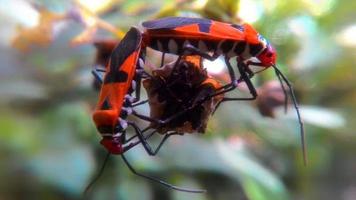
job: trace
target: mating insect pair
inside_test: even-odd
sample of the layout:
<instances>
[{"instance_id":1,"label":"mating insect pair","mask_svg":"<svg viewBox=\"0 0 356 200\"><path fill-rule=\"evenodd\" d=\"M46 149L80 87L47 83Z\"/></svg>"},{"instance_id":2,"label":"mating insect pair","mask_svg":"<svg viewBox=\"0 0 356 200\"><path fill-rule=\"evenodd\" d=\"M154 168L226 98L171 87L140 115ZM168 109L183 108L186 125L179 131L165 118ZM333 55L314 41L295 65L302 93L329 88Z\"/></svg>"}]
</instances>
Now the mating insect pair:
<instances>
[{"instance_id":1,"label":"mating insect pair","mask_svg":"<svg viewBox=\"0 0 356 200\"><path fill-rule=\"evenodd\" d=\"M179 55L177 64L184 55L197 55L209 60L214 60L219 56L224 56L230 79L230 83L215 89L213 93L207 95L195 102L195 106L201 105L215 97L235 89L240 82L245 82L252 96L247 98L224 98L220 101L253 100L257 98L257 92L250 79L255 74L254 67L260 67L259 72L269 67L273 67L280 82L284 81L290 89L293 102L296 109L301 129L303 155L305 159L304 131L297 104L290 83L276 66L276 52L270 44L248 24L240 25L224 23L206 19L175 17L170 17L157 20L147 21L142 24L145 29L143 33L132 27L112 53L107 71L103 80L99 101L93 116L94 121L103 138L101 142L111 154L120 154L125 162L134 173L136 173L122 154L141 142L149 155L155 155L163 143L169 137L177 132L166 134L157 149L153 151L147 143L147 139L152 136L155 131L145 136L144 134L148 129L140 130L135 123L127 121L127 116L132 115L151 122L159 127L164 127L178 117L192 110L194 107L187 107L165 119L158 119L136 113L133 108L146 102L139 99L141 79L151 77L143 68L145 57L145 49L149 47L163 53L162 61L166 53ZM130 142L132 138L126 139L125 131L128 126L132 126L137 134L132 137L137 137L140 141ZM236 77L234 70L230 63L230 59L236 56L237 68L241 77ZM285 98L287 103L287 95L285 91ZM135 98L130 94L135 93ZM175 187L165 183L169 187Z\"/></svg>"}]
</instances>

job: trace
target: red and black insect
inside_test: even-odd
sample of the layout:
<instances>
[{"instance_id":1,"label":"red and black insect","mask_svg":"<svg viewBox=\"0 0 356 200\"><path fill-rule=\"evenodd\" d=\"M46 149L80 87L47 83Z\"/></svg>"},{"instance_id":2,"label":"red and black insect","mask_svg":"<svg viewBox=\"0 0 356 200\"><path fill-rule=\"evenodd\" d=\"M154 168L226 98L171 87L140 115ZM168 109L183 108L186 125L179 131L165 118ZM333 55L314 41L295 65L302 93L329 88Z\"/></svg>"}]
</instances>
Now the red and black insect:
<instances>
[{"instance_id":1,"label":"red and black insect","mask_svg":"<svg viewBox=\"0 0 356 200\"><path fill-rule=\"evenodd\" d=\"M285 93L285 108L287 103L287 93L282 82L284 81L288 86L293 103L297 113L301 134L301 139L304 161L306 164L306 152L304 126L300 114L297 102L290 82L276 66L276 61L277 53L270 43L251 26L247 24L239 25L220 22L206 19L179 17L170 17L146 22L142 24L145 29L143 36L144 47L147 46L164 53L170 53L180 55L199 55L209 60L215 60L218 56L223 55L230 75L231 83L224 86L214 95L207 97L207 99L213 96L228 92L236 88L241 81L245 82L252 96L248 98L231 98L225 97L221 102L225 101L246 100L253 100L257 98L257 93L255 88L250 79L254 74L270 67L273 67ZM237 68L241 76L236 79L234 71L229 61L231 57L236 57L237 63ZM253 67L260 67L258 71L254 71Z\"/></svg>"},{"instance_id":2,"label":"red and black insect","mask_svg":"<svg viewBox=\"0 0 356 200\"><path fill-rule=\"evenodd\" d=\"M133 122L126 119L130 114L146 120L150 121L149 117L141 115L135 112L133 108L148 101L140 101L140 85L142 77L149 76L143 69L144 61L144 49L141 48L142 36L137 29L131 28L127 34L115 48L112 52L107 69L103 68L96 68L93 72L94 76L102 83L99 99L93 117L96 126L99 132L102 136L101 144L109 151L103 165L104 167L109 155L114 154L120 155L130 170L137 175L146 178L164 185L170 188L181 191L198 193L205 192L205 190L197 190L182 188L178 187L152 177L137 172L128 161L124 155L124 153L141 142L149 155L155 155L170 136L175 135L181 135L181 133L174 132L170 132L165 135L155 150L151 148L147 141L157 130L154 130L148 134L144 135L151 127L148 127L142 130ZM126 139L126 130L130 125L135 131L136 135ZM100 175L102 171L98 175L88 186L86 192ZM133 142L133 138L138 138L138 141ZM131 95L135 93L135 98Z\"/></svg>"}]
</instances>

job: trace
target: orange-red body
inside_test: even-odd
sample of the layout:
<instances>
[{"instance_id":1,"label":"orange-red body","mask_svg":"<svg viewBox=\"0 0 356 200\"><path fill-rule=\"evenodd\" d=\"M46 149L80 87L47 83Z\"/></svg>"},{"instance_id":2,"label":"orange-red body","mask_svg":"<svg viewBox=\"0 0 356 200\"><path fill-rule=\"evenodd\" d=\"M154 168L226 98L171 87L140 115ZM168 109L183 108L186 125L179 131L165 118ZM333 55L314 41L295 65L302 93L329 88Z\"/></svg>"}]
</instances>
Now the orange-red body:
<instances>
[{"instance_id":1,"label":"orange-red body","mask_svg":"<svg viewBox=\"0 0 356 200\"><path fill-rule=\"evenodd\" d=\"M249 24L238 25L220 22L207 19L176 17L169 17L161 19L146 22L142 23L145 30L143 34L145 45L162 52L178 54L179 55L186 53L183 47L188 44L193 46L203 52L213 52L216 56L223 55L227 57L231 57L238 56L242 62L256 56L261 61L260 66L269 67L276 64L276 53L272 46Z\"/></svg>"},{"instance_id":2,"label":"orange-red body","mask_svg":"<svg viewBox=\"0 0 356 200\"><path fill-rule=\"evenodd\" d=\"M132 98L127 96L135 90L132 85L133 80L135 77L138 61L141 54L141 33L133 27L113 51L110 58L109 65L105 74L100 93L99 100L93 115L93 119L98 130L102 134L103 138L101 142L111 153L120 154L124 151L123 146L124 138L121 137L120 132L126 129L127 123L122 115L124 102L132 103Z\"/></svg>"},{"instance_id":3,"label":"orange-red body","mask_svg":"<svg viewBox=\"0 0 356 200\"><path fill-rule=\"evenodd\" d=\"M244 62L252 57L260 58L260 65L264 67L268 67L275 64L276 54L274 50L264 38L248 24L240 25L231 24L205 19L174 17L144 22L143 25L146 30L142 33L135 28L131 28L130 30L113 51L107 69L101 89L99 100L93 115L93 119L99 132L103 135L103 139L102 143L110 152L121 153L124 151L122 146L125 140L120 133L124 132L128 124L126 120L128 110L134 100L131 94L137 87L131 83L138 78L140 84L140 76L135 73L138 69L143 70L143 66L144 58L142 52L148 47L158 50L164 53L173 53L179 55L189 55L185 48L190 45L204 53L213 53L214 58L222 54L228 58L236 56ZM217 87L216 83L211 79L207 79L213 87ZM200 63L194 66L202 67ZM196 54L191 51L191 55ZM188 57L185 59L193 59Z\"/></svg>"}]
</instances>

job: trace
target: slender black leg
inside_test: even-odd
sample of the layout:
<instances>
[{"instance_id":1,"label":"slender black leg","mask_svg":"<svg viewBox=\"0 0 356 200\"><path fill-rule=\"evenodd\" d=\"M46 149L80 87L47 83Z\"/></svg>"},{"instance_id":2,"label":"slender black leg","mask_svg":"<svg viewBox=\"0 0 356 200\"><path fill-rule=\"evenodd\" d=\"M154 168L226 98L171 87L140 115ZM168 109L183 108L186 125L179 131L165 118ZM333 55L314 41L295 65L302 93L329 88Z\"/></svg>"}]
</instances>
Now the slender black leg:
<instances>
[{"instance_id":1,"label":"slender black leg","mask_svg":"<svg viewBox=\"0 0 356 200\"><path fill-rule=\"evenodd\" d=\"M202 190L192 189L178 187L161 180L158 179L147 175L142 174L136 171L128 161L124 155L122 154L121 156L123 160L128 167L132 173L136 175L150 180L160 184L171 189L173 189L179 191L193 193L202 193L206 192L206 190Z\"/></svg>"},{"instance_id":2,"label":"slender black leg","mask_svg":"<svg viewBox=\"0 0 356 200\"><path fill-rule=\"evenodd\" d=\"M301 118L301 117L298 104L292 86L289 81L283 74L276 66L273 66L275 70L276 75L283 79L284 81L287 85L290 91L291 98L295 108L300 126L301 141L303 157L304 165L308 164L307 163L307 153L305 137L304 124Z\"/></svg>"},{"instance_id":3,"label":"slender black leg","mask_svg":"<svg viewBox=\"0 0 356 200\"><path fill-rule=\"evenodd\" d=\"M134 88L135 92L135 98L133 102L131 103L135 103L140 101L140 97L141 85L141 76L139 76L138 74L135 76L136 88Z\"/></svg>"},{"instance_id":4,"label":"slender black leg","mask_svg":"<svg viewBox=\"0 0 356 200\"><path fill-rule=\"evenodd\" d=\"M134 110L132 114L140 119L150 122L160 124L163 122L160 120L155 119L148 116L139 114L135 111Z\"/></svg>"},{"instance_id":5,"label":"slender black leg","mask_svg":"<svg viewBox=\"0 0 356 200\"><path fill-rule=\"evenodd\" d=\"M233 101L250 100L255 100L257 97L257 92L255 88L252 83L248 74L245 70L245 64L242 62L238 62L238 69L241 75L240 79L244 81L246 84L252 96L250 97L231 98L227 97L223 98L216 106L213 112L213 115L217 109L221 104L222 103L226 101Z\"/></svg>"},{"instance_id":6,"label":"slender black leg","mask_svg":"<svg viewBox=\"0 0 356 200\"><path fill-rule=\"evenodd\" d=\"M238 62L238 69L241 75L242 80L245 82L250 92L250 94L253 96L250 98L245 99L248 100L253 100L257 98L257 94L256 90L251 81L251 80L248 75L244 69L245 68L245 64L242 62Z\"/></svg>"},{"instance_id":7,"label":"slender black leg","mask_svg":"<svg viewBox=\"0 0 356 200\"><path fill-rule=\"evenodd\" d=\"M163 51L161 59L160 68L163 67L165 58L165 54Z\"/></svg>"},{"instance_id":8,"label":"slender black leg","mask_svg":"<svg viewBox=\"0 0 356 200\"><path fill-rule=\"evenodd\" d=\"M216 54L215 54L212 56L205 52L199 51L201 50L191 45L187 45L183 47L183 54L188 55L198 55L202 57L211 61L213 61L220 55Z\"/></svg>"},{"instance_id":9,"label":"slender black leg","mask_svg":"<svg viewBox=\"0 0 356 200\"><path fill-rule=\"evenodd\" d=\"M216 94L211 95L204 100L203 102L213 97L230 91L235 89L237 86L238 82L236 79L234 71L229 61L229 57L225 57L225 62L227 66L231 82L228 84L227 84L221 88L219 88L224 90L214 93ZM215 54L212 56L205 52L201 52L200 49L197 48L191 45L188 45L184 47L184 52L190 52L193 54L199 55L200 56L211 61L215 60L219 55L217 54Z\"/></svg>"},{"instance_id":10,"label":"slender black leg","mask_svg":"<svg viewBox=\"0 0 356 200\"><path fill-rule=\"evenodd\" d=\"M136 69L136 75L138 75L142 78L152 78L152 75L147 72L143 69Z\"/></svg>"},{"instance_id":11,"label":"slender black leg","mask_svg":"<svg viewBox=\"0 0 356 200\"><path fill-rule=\"evenodd\" d=\"M252 96L250 97L233 98L229 98L227 97L222 100L224 101L231 101L248 100L255 100L257 97L257 92L250 79L248 75L244 70L244 64L241 62L239 62L238 67L239 71L241 75L241 79L245 82Z\"/></svg>"},{"instance_id":12,"label":"slender black leg","mask_svg":"<svg viewBox=\"0 0 356 200\"><path fill-rule=\"evenodd\" d=\"M222 87L224 89L221 91L217 92L214 94L208 97L209 98L211 98L218 95L223 94L230 91L234 90L237 86L238 84L238 80L237 80L233 69L229 61L229 58L225 57L225 62L227 66L228 69L231 82L228 84Z\"/></svg>"},{"instance_id":13,"label":"slender black leg","mask_svg":"<svg viewBox=\"0 0 356 200\"><path fill-rule=\"evenodd\" d=\"M225 101L236 100L251 100L256 99L257 95L257 93L248 75L246 70L244 69L243 62L238 62L238 68L241 75L240 79L241 79L246 82L252 96L251 98L226 98ZM229 58L225 56L225 62L227 66L229 73L231 81L232 82L222 87L224 89L208 97L207 99L230 91L236 88L238 83L238 81L235 76L234 70L229 62ZM187 51L191 52L209 60L214 60L216 59L218 55L217 54L212 56L206 53L201 51L195 47L191 45L187 45L187 46L183 48Z\"/></svg>"},{"instance_id":14,"label":"slender black leg","mask_svg":"<svg viewBox=\"0 0 356 200\"><path fill-rule=\"evenodd\" d=\"M282 79L280 75L277 75L277 77L279 81L283 91L284 95L284 112L287 113L288 105L288 96L287 91L283 83ZM250 70L251 69L247 66L252 65L264 67L266 68L267 67L260 64L262 63L252 62L248 62L246 66L246 70L249 74L251 79L251 77L255 74Z\"/></svg>"},{"instance_id":15,"label":"slender black leg","mask_svg":"<svg viewBox=\"0 0 356 200\"><path fill-rule=\"evenodd\" d=\"M165 135L155 150L152 150L151 146L148 143L142 132L136 124L132 122L129 122L129 126L130 125L134 128L137 135L140 141L149 155L153 156L157 154L162 146L167 140L170 136L175 135L181 135L180 133L176 133L176 132L165 134ZM149 134L152 135L158 130L154 130L154 131Z\"/></svg>"},{"instance_id":16,"label":"slender black leg","mask_svg":"<svg viewBox=\"0 0 356 200\"><path fill-rule=\"evenodd\" d=\"M125 152L138 144L142 142L139 140L133 143L132 144L132 145L125 147L124 148L124 152ZM152 131L152 132L143 138L146 140L147 140L154 135L156 131ZM134 139L135 138L139 136L136 133L135 135L126 140L125 143L127 143ZM142 134L146 132L148 130L152 128L153 127L149 126L144 129L142 130L141 131Z\"/></svg>"},{"instance_id":17,"label":"slender black leg","mask_svg":"<svg viewBox=\"0 0 356 200\"><path fill-rule=\"evenodd\" d=\"M150 100L144 100L142 101L134 104L130 107L134 107L139 106L148 102Z\"/></svg>"}]
</instances>

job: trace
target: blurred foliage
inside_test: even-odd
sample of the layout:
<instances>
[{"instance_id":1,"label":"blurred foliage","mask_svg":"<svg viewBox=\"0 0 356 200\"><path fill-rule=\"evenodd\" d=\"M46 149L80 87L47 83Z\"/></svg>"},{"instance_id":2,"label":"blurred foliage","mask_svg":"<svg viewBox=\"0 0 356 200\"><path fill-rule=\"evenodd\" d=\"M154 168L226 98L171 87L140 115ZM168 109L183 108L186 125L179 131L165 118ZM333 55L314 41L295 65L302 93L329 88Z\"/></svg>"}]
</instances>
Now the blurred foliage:
<instances>
[{"instance_id":1,"label":"blurred foliage","mask_svg":"<svg viewBox=\"0 0 356 200\"><path fill-rule=\"evenodd\" d=\"M247 199L252 200L285 199L332 199L356 200L356 124L356 97L355 60L356 46L355 1L322 0L318 1L296 0L287 1L281 0L136 0L132 1L116 0L95 1L89 0L58 1L48 0L29 1L23 0L1 0L0 9L0 57L2 62L0 69L0 199L80 199L85 187L99 168L105 155L104 149L98 144L99 138L91 119L91 113L97 99L97 92L92 89L92 78L90 71L95 59L95 49L91 43L101 39L120 39L130 26L138 26L142 21L167 16L195 16L236 23L250 22L276 47L279 56L278 64L291 80L297 93L306 127L309 158L309 166L303 167L299 136L299 129L293 108L285 115L280 107L273 111L276 118L263 117L253 102L234 102L224 103L210 120L207 133L178 136L170 139L156 157L148 157L141 146L127 153L127 157L139 171L158 177L180 186L208 189L207 194L189 194L173 191L133 175L119 159L112 157L102 177L91 190L92 199L198 199ZM254 83L262 88L265 83L275 78L271 69L254 76ZM153 63L158 63L158 55L150 57ZM243 88L231 95L238 95L245 92ZM147 112L148 107L142 106L141 111Z\"/></svg>"}]
</instances>

